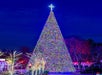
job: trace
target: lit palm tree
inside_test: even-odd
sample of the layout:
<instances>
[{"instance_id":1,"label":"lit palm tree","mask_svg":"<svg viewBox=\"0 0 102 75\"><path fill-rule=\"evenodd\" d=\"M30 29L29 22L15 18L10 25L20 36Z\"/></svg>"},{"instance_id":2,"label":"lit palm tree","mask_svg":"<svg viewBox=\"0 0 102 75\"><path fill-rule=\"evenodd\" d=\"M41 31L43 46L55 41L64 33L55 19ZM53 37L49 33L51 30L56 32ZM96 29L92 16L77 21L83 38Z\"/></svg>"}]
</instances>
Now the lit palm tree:
<instances>
[{"instance_id":1,"label":"lit palm tree","mask_svg":"<svg viewBox=\"0 0 102 75\"><path fill-rule=\"evenodd\" d=\"M8 67L10 75L13 75L15 71L14 68L15 64L14 66L16 60L18 59L18 55L19 56L23 53L19 53L16 51L12 51L14 52L10 53L6 60L7 60L7 61L9 65L9 69Z\"/></svg>"},{"instance_id":2,"label":"lit palm tree","mask_svg":"<svg viewBox=\"0 0 102 75\"><path fill-rule=\"evenodd\" d=\"M44 73L45 66L46 62L44 59L45 58L38 59L40 58L37 58L36 54L35 56L36 58L34 62L28 64L28 66L32 67L30 68L32 71L31 75L39 75L42 73L40 72ZM31 58L32 54L30 53L26 53L26 56L29 58ZM35 74L34 73L35 70ZM28 68L28 70L29 70L29 69ZM43 71L41 71L41 70L42 70ZM38 72L39 72L39 73L38 74Z\"/></svg>"}]
</instances>

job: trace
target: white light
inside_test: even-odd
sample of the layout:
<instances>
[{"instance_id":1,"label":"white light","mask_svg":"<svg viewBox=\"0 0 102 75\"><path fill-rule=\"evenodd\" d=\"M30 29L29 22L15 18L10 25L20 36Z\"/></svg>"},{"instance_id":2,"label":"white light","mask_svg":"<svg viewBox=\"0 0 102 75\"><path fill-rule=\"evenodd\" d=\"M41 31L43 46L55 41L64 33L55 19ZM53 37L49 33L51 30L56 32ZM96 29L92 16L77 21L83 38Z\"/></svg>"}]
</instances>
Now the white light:
<instances>
[{"instance_id":1,"label":"white light","mask_svg":"<svg viewBox=\"0 0 102 75\"><path fill-rule=\"evenodd\" d=\"M0 59L0 61L5 61L5 59Z\"/></svg>"},{"instance_id":2,"label":"white light","mask_svg":"<svg viewBox=\"0 0 102 75\"><path fill-rule=\"evenodd\" d=\"M51 10L52 11L55 6L52 4L49 5L49 6Z\"/></svg>"}]
</instances>

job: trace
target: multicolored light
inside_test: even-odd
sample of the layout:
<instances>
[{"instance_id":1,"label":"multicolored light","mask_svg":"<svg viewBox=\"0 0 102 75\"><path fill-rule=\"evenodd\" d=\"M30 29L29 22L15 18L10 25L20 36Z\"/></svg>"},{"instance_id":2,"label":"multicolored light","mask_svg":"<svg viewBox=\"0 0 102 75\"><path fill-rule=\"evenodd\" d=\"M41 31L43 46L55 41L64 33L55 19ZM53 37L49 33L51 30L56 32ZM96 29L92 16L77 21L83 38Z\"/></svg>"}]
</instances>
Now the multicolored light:
<instances>
[{"instance_id":1,"label":"multicolored light","mask_svg":"<svg viewBox=\"0 0 102 75\"><path fill-rule=\"evenodd\" d=\"M69 53L63 38L62 34L58 25L55 17L53 11L51 11L47 21L45 25L38 41L36 46L35 47L33 54L33 56L32 56L30 61L29 62L30 64L31 62L33 66L35 62L36 57L37 59L41 59L43 57L46 62L46 64L45 69L49 71L50 72L75 72L75 68L74 67Z\"/></svg>"}]
</instances>

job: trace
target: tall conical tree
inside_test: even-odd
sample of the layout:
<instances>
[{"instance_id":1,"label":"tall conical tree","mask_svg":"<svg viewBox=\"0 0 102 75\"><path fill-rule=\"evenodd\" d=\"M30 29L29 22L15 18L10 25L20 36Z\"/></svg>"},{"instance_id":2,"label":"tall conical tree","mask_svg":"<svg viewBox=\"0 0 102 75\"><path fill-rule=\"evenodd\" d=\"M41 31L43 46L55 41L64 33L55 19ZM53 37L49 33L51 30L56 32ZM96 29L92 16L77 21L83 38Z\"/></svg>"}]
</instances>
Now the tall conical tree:
<instances>
[{"instance_id":1,"label":"tall conical tree","mask_svg":"<svg viewBox=\"0 0 102 75\"><path fill-rule=\"evenodd\" d=\"M34 60L37 58L38 59L44 58L46 62L46 64L45 69L49 71L50 72L75 72L75 68L74 67L69 53L65 43L59 27L57 23L56 19L54 15L54 13L51 9L49 16L45 25L43 29L39 39L36 46L35 47L33 54L30 61L28 62L34 64Z\"/></svg>"}]
</instances>

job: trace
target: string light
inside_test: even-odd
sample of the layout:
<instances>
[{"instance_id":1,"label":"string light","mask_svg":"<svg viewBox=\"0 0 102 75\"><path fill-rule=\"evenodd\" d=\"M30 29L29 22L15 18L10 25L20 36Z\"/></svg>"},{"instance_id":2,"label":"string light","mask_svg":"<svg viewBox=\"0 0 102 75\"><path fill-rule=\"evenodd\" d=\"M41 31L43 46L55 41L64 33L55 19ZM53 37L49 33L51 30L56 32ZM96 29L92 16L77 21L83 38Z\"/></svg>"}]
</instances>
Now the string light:
<instances>
[{"instance_id":1,"label":"string light","mask_svg":"<svg viewBox=\"0 0 102 75\"><path fill-rule=\"evenodd\" d=\"M70 55L65 44L62 34L58 25L55 17L53 12L50 12L50 14L47 21L41 34L36 46L35 47L33 54L34 55L30 58L34 60L34 59L38 58L42 58L43 57L46 62L45 67L45 69L51 72L74 72L75 70L75 69L72 62ZM51 9L51 11L53 7L51 6L50 5ZM30 62L34 63L31 61L30 61ZM34 56L35 55L37 56Z\"/></svg>"}]
</instances>

